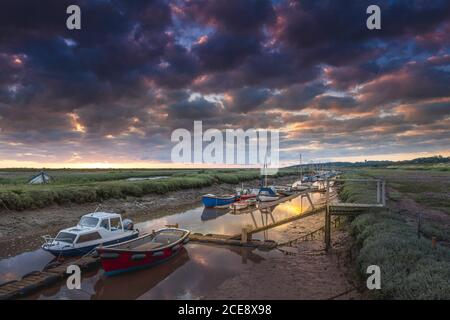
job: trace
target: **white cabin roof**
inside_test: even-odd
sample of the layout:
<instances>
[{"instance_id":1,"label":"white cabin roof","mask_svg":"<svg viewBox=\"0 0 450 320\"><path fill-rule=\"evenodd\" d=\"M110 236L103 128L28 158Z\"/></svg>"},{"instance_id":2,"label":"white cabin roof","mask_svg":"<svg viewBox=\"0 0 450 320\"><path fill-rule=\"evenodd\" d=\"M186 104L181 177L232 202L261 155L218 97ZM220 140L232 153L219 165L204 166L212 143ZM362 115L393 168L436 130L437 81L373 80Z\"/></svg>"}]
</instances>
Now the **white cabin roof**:
<instances>
[{"instance_id":1,"label":"white cabin roof","mask_svg":"<svg viewBox=\"0 0 450 320\"><path fill-rule=\"evenodd\" d=\"M95 213L90 213L83 216L89 217L93 217L101 219L104 218L114 218L121 217L121 215L116 213L100 212L93 212Z\"/></svg>"}]
</instances>

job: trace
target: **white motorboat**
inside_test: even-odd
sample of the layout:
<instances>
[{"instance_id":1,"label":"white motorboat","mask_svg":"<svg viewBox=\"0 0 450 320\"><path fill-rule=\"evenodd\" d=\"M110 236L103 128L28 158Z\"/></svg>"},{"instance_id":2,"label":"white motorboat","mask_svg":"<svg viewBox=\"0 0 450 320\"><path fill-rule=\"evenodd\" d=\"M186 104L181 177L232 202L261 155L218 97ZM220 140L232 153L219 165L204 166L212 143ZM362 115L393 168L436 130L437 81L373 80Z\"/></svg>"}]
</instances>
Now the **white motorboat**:
<instances>
[{"instance_id":1,"label":"white motorboat","mask_svg":"<svg viewBox=\"0 0 450 320\"><path fill-rule=\"evenodd\" d=\"M90 252L100 245L110 245L119 243L133 239L138 237L139 231L135 229L131 220L127 219L123 220L120 214L103 212L96 212L83 215L78 224L74 227L64 229L59 232L55 238L48 236L44 236L45 243L42 246L43 249L57 256L79 256Z\"/></svg>"}]
</instances>

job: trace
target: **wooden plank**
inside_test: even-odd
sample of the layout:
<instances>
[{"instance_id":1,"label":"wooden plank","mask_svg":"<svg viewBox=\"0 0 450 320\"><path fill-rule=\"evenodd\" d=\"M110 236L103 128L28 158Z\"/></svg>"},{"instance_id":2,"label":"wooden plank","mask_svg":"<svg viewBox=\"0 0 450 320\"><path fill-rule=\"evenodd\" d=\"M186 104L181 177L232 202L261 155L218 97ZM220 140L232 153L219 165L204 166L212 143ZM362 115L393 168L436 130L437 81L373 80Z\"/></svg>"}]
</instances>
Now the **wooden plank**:
<instances>
[{"instance_id":1,"label":"wooden plank","mask_svg":"<svg viewBox=\"0 0 450 320\"><path fill-rule=\"evenodd\" d=\"M329 205L333 208L335 207L346 208L346 207L351 208L379 208L384 206L381 204L371 204L353 203L333 203Z\"/></svg>"},{"instance_id":2,"label":"wooden plank","mask_svg":"<svg viewBox=\"0 0 450 320\"><path fill-rule=\"evenodd\" d=\"M271 249L277 246L276 242L270 241L249 240L247 243L243 243L239 240L231 239L227 236L222 235L221 237L215 237L206 235L194 234L189 236L191 242L195 242L215 244L222 245L241 246L246 247L251 247L263 249Z\"/></svg>"}]
</instances>

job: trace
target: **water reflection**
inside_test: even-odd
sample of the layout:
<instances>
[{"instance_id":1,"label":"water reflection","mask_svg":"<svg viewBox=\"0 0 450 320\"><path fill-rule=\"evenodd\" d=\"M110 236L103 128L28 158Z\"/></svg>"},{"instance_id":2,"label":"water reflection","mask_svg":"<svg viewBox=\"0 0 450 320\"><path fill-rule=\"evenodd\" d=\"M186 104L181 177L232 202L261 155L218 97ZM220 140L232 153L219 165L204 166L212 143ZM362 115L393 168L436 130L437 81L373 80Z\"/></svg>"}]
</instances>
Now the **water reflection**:
<instances>
[{"instance_id":1,"label":"water reflection","mask_svg":"<svg viewBox=\"0 0 450 320\"><path fill-rule=\"evenodd\" d=\"M162 265L159 265L152 268L138 271L127 274L119 275L115 277L107 277L103 276L95 283L94 288L95 292L91 297L91 299L105 299L109 300L116 299L136 299L153 288L183 265L189 260L189 255L184 247L177 255Z\"/></svg>"},{"instance_id":2,"label":"water reflection","mask_svg":"<svg viewBox=\"0 0 450 320\"><path fill-rule=\"evenodd\" d=\"M262 262L268 257L274 255L281 255L277 252L261 252L255 249L239 247L220 247L197 244L189 244L179 254L165 263L149 269L124 274L112 277L105 276L102 270L83 273L81 286L83 290L68 290L64 283L59 283L27 298L28 299L196 299L204 296L211 292L228 278L238 275L243 269Z\"/></svg>"},{"instance_id":3,"label":"water reflection","mask_svg":"<svg viewBox=\"0 0 450 320\"><path fill-rule=\"evenodd\" d=\"M215 219L219 217L228 213L231 210L227 209L207 208L205 207L201 215L201 220L204 221Z\"/></svg>"},{"instance_id":4,"label":"water reflection","mask_svg":"<svg viewBox=\"0 0 450 320\"><path fill-rule=\"evenodd\" d=\"M302 213L309 209L310 205L304 197L298 197L273 207L259 210L247 210L240 213L229 210L206 210L200 206L196 208L164 217L143 222L136 225L142 232L146 232L163 227L168 224L174 224L178 223L181 228L189 229L193 232L225 234L231 235L240 233L243 227L248 225L257 228L294 215ZM260 255L250 250L238 251L242 248L215 248L201 249L206 246L197 246L190 243L188 252L189 260L183 264L181 269L200 268L202 261L211 265L215 265L216 270L209 270L207 283L213 281L211 277L215 277L219 280L237 271L242 263L258 263L262 261ZM0 283L21 278L24 274L34 271L40 271L55 257L39 248L37 251L26 252L11 258L0 260ZM282 225L252 236L257 239L266 240L283 241L288 240L284 231L290 226ZM102 271L100 270L84 278L88 287L92 287L91 293L77 292L76 298L86 298L86 295L101 298L102 294L94 288ZM70 297L75 298L74 293L58 290L58 298ZM313 203L321 202L324 195L317 193L311 195ZM180 270L168 272L167 278L172 279ZM206 270L202 270L195 277L204 278L202 273ZM188 298L192 292L185 292L180 295L186 294ZM185 273L186 278L191 278L190 273ZM164 284L173 280L163 280ZM189 280L198 284L198 280ZM105 286L105 284L98 284L97 286ZM54 297L54 292L49 295ZM157 284L157 288L163 284ZM220 252L220 257L216 255ZM43 293L42 297L47 296ZM172 266L176 264L177 259Z\"/></svg>"}]
</instances>

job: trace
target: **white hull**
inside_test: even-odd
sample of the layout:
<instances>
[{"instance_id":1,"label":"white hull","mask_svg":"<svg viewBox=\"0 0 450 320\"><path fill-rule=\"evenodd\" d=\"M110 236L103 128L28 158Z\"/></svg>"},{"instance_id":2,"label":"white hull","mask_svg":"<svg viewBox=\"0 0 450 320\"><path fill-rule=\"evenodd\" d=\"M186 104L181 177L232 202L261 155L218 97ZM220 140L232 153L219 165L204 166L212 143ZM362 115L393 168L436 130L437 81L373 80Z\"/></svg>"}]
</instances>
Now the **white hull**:
<instances>
[{"instance_id":1,"label":"white hull","mask_svg":"<svg viewBox=\"0 0 450 320\"><path fill-rule=\"evenodd\" d=\"M259 197L258 195L258 200L262 202L264 202L275 201L279 199L279 197L277 196L268 196L260 195Z\"/></svg>"}]
</instances>

